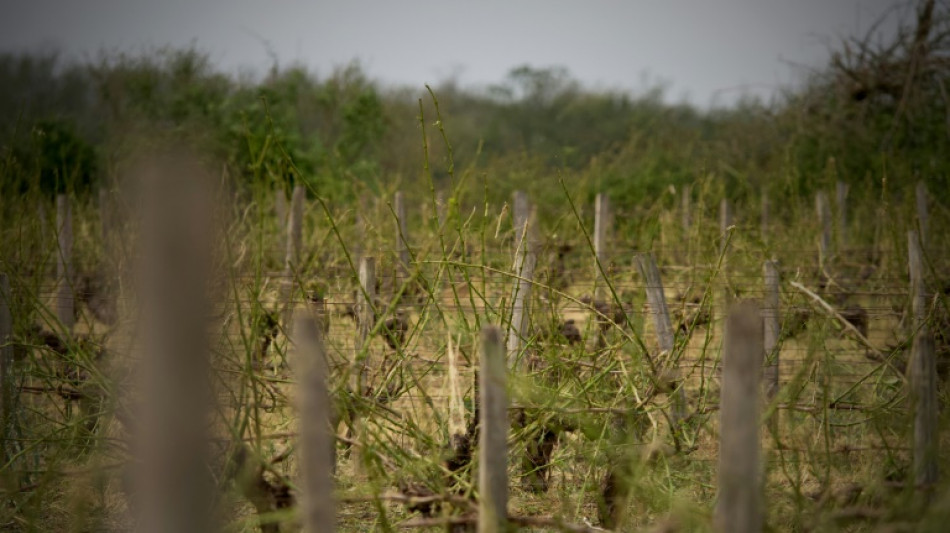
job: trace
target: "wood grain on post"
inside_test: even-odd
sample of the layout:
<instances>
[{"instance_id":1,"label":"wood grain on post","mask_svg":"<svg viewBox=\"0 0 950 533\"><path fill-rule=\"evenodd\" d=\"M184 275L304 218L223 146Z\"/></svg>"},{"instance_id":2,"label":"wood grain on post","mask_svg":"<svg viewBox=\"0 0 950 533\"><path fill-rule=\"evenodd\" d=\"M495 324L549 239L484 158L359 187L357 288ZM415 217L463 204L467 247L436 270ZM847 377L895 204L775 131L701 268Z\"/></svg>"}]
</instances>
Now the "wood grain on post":
<instances>
[{"instance_id":1,"label":"wood grain on post","mask_svg":"<svg viewBox=\"0 0 950 533\"><path fill-rule=\"evenodd\" d=\"M525 213L529 209L527 199L521 191L516 191L515 196L515 206L514 215L517 244L514 263L514 274L518 276L513 284L511 321L508 331L507 341L508 363L510 368L515 368L523 347L523 341L526 336L529 324L529 314L528 303L530 296L534 271L536 263L535 240L535 231L536 217L534 212ZM522 357L517 367L521 368L525 365Z\"/></svg>"},{"instance_id":2,"label":"wood grain on post","mask_svg":"<svg viewBox=\"0 0 950 533\"><path fill-rule=\"evenodd\" d=\"M12 295L8 277L6 273L0 273L0 460L6 461L10 459L8 440L12 437L13 409L16 385L13 372L12 319Z\"/></svg>"},{"instance_id":3,"label":"wood grain on post","mask_svg":"<svg viewBox=\"0 0 950 533\"><path fill-rule=\"evenodd\" d=\"M214 237L211 194L211 178L196 161L176 153L157 157L145 164L141 172L142 251L138 267L140 284L141 328L137 336L141 343L137 375L141 389L136 397L141 399L133 445L137 471L135 496L141 500L133 508L138 512L138 530L148 532L203 532L212 530L211 479L207 472L208 450L207 424L210 401L208 372L210 365L207 330L211 307L207 299L213 261L211 251L217 241Z\"/></svg>"},{"instance_id":4,"label":"wood grain on post","mask_svg":"<svg viewBox=\"0 0 950 533\"><path fill-rule=\"evenodd\" d=\"M837 230L838 236L838 250L840 254L847 248L848 242L847 228L848 220L848 205L849 185L841 180L836 183Z\"/></svg>"},{"instance_id":5,"label":"wood grain on post","mask_svg":"<svg viewBox=\"0 0 950 533\"><path fill-rule=\"evenodd\" d=\"M403 192L397 191L394 197L393 209L396 217L395 235L398 265L397 266L397 278L393 286L395 291L400 283L407 281L409 273L410 256L408 243L409 238L407 222L406 207Z\"/></svg>"},{"instance_id":6,"label":"wood grain on post","mask_svg":"<svg viewBox=\"0 0 950 533\"><path fill-rule=\"evenodd\" d=\"M929 242L929 224L928 191L926 185L923 181L919 181L916 186L915 192L917 217L920 235L920 241L925 249Z\"/></svg>"},{"instance_id":7,"label":"wood grain on post","mask_svg":"<svg viewBox=\"0 0 950 533\"><path fill-rule=\"evenodd\" d=\"M935 342L932 331L927 319L928 311L928 303L931 297L925 281L923 256L917 232L911 230L908 234L908 246L914 328L913 351L910 362L911 396L914 409L914 476L916 485L923 488L932 486L937 480L938 474L937 462L938 452L936 363L935 356Z\"/></svg>"},{"instance_id":8,"label":"wood grain on post","mask_svg":"<svg viewBox=\"0 0 950 533\"><path fill-rule=\"evenodd\" d=\"M331 404L327 381L329 373L325 350L318 318L306 310L301 310L296 316L293 330L295 357L299 382L297 395L299 428L299 442L300 500L303 531L310 533L334 532L335 527L332 474L334 467L335 437L331 431Z\"/></svg>"},{"instance_id":9,"label":"wood grain on post","mask_svg":"<svg viewBox=\"0 0 950 533\"><path fill-rule=\"evenodd\" d=\"M595 265L596 277L598 281L595 292L595 299L599 299L605 291L607 281L604 274L607 268L607 241L609 237L609 231L612 224L612 218L610 213L609 200L608 196L603 193L597 193L595 201L595 218L594 233Z\"/></svg>"},{"instance_id":10,"label":"wood grain on post","mask_svg":"<svg viewBox=\"0 0 950 533\"><path fill-rule=\"evenodd\" d=\"M73 328L75 321L75 305L73 289L73 269L72 260L73 238L71 207L67 196L60 193L57 197L57 235L58 243L57 266L57 290L55 298L56 317L66 332Z\"/></svg>"},{"instance_id":11,"label":"wood grain on post","mask_svg":"<svg viewBox=\"0 0 950 533\"><path fill-rule=\"evenodd\" d=\"M654 257L652 253L637 254L637 263L638 269L644 281L645 291L656 331L659 347L666 355L667 361L672 361L674 346L674 334L659 270ZM673 366L667 376L655 376L659 379L672 379L676 384L677 388L674 398L673 421L683 420L685 416L685 394L683 389L679 384L678 374ZM658 367L663 358L654 361L654 365Z\"/></svg>"},{"instance_id":12,"label":"wood grain on post","mask_svg":"<svg viewBox=\"0 0 950 533\"><path fill-rule=\"evenodd\" d=\"M720 409L720 449L718 481L719 493L714 519L716 531L732 533L754 533L762 530L762 485L759 460L759 387L763 354L763 323L758 306L751 302L742 302L732 307L726 321L725 332Z\"/></svg>"},{"instance_id":13,"label":"wood grain on post","mask_svg":"<svg viewBox=\"0 0 950 533\"><path fill-rule=\"evenodd\" d=\"M827 196L823 191L819 191L816 195L815 199L816 203L816 212L821 229L819 244L820 262L823 264L829 257L831 247L832 231L832 225L830 207Z\"/></svg>"},{"instance_id":14,"label":"wood grain on post","mask_svg":"<svg viewBox=\"0 0 950 533\"><path fill-rule=\"evenodd\" d=\"M508 406L506 386L506 364L500 329L494 326L487 326L481 331L479 384L481 427L479 438L479 465L478 480L479 500L478 533L501 533L507 530L507 509L508 489L507 468Z\"/></svg>"}]
</instances>

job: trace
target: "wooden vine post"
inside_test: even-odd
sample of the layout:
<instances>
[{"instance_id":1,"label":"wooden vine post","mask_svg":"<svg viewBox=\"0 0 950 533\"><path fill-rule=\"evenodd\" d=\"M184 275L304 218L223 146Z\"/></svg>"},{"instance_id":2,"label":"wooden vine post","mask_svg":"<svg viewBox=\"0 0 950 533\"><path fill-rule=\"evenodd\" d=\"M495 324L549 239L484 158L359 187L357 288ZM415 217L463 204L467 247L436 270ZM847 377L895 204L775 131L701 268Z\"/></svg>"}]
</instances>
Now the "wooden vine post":
<instances>
[{"instance_id":1,"label":"wooden vine post","mask_svg":"<svg viewBox=\"0 0 950 533\"><path fill-rule=\"evenodd\" d=\"M911 230L908 234L908 246L914 331L913 348L910 364L911 399L914 410L914 428L913 451L915 484L920 488L930 488L937 480L938 436L937 427L938 417L935 349L934 336L928 320L928 306L931 296L925 282L923 256L917 232Z\"/></svg>"},{"instance_id":2,"label":"wooden vine post","mask_svg":"<svg viewBox=\"0 0 950 533\"><path fill-rule=\"evenodd\" d=\"M488 326L482 329L480 340L479 385L481 424L481 430L479 436L479 462L478 481L479 499L477 532L482 533L504 533L507 529L507 510L508 488L507 470L508 406L506 387L506 361L500 328Z\"/></svg>"},{"instance_id":3,"label":"wooden vine post","mask_svg":"<svg viewBox=\"0 0 950 533\"><path fill-rule=\"evenodd\" d=\"M719 251L720 255L725 255L728 239L728 233L729 229L733 224L733 216L731 204L728 199L723 198L720 203L720 246Z\"/></svg>"},{"instance_id":4,"label":"wooden vine post","mask_svg":"<svg viewBox=\"0 0 950 533\"><path fill-rule=\"evenodd\" d=\"M212 515L212 483L207 471L209 456L207 426L211 397L208 389L210 365L207 322L212 307L207 299L213 261L211 252L216 242L212 222L211 178L196 161L172 154L156 158L142 170L142 251L139 267L141 318L141 330L137 336L141 345L137 372L141 401L135 421L134 461L137 525L140 532L198 532L214 531Z\"/></svg>"},{"instance_id":5,"label":"wooden vine post","mask_svg":"<svg viewBox=\"0 0 950 533\"><path fill-rule=\"evenodd\" d=\"M374 257L362 257L359 266L359 282L360 286L357 292L357 312L358 334L351 377L352 381L352 389L355 394L362 395L367 385L367 362L369 351L370 334L375 325L376 319L376 312L374 308L376 297L376 263ZM359 356L364 350L367 355Z\"/></svg>"},{"instance_id":6,"label":"wooden vine post","mask_svg":"<svg viewBox=\"0 0 950 533\"><path fill-rule=\"evenodd\" d=\"M409 238L407 222L406 208L404 196L401 191L397 191L394 196L393 209L396 217L395 234L395 241L397 253L397 260L396 279L394 280L393 289L398 290L399 285L408 281L410 261L410 254L408 242Z\"/></svg>"},{"instance_id":7,"label":"wooden vine post","mask_svg":"<svg viewBox=\"0 0 950 533\"><path fill-rule=\"evenodd\" d=\"M837 222L838 250L839 254L844 253L848 245L848 234L847 230L848 220L848 202L849 188L848 184L839 180L836 184L836 192Z\"/></svg>"},{"instance_id":8,"label":"wooden vine post","mask_svg":"<svg viewBox=\"0 0 950 533\"><path fill-rule=\"evenodd\" d=\"M58 243L57 266L57 288L54 307L56 316L64 331L71 331L75 323L75 299L73 289L74 280L72 259L73 239L73 231L71 207L67 195L59 194L56 199L57 215L57 237Z\"/></svg>"},{"instance_id":9,"label":"wooden vine post","mask_svg":"<svg viewBox=\"0 0 950 533\"><path fill-rule=\"evenodd\" d=\"M824 191L819 191L816 195L815 199L816 205L816 212L820 227L819 250L819 262L822 266L827 262L831 250L832 228L831 213L828 198Z\"/></svg>"},{"instance_id":10,"label":"wooden vine post","mask_svg":"<svg viewBox=\"0 0 950 533\"><path fill-rule=\"evenodd\" d=\"M645 291L656 331L658 343L663 357L659 357L653 360L654 366L659 370L664 361L669 368L664 375L657 375L656 379L672 387L673 399L673 408L672 419L675 425L685 419L686 402L684 390L681 386L674 356L674 334L660 274L653 253L637 254L637 265L644 282Z\"/></svg>"},{"instance_id":11,"label":"wooden vine post","mask_svg":"<svg viewBox=\"0 0 950 533\"><path fill-rule=\"evenodd\" d=\"M6 273L0 273L0 460L5 463L11 459L12 447L9 446L14 418L13 412L15 395L15 385L13 370L13 354L12 337L13 333L12 312L12 296L9 279Z\"/></svg>"},{"instance_id":12,"label":"wooden vine post","mask_svg":"<svg viewBox=\"0 0 950 533\"><path fill-rule=\"evenodd\" d=\"M327 381L329 372L319 319L308 310L300 310L296 316L293 330L295 358L299 379L297 396L299 428L299 448L300 504L303 529L306 533L332 533L335 528L335 522L332 473L334 469L334 436L331 430L331 404Z\"/></svg>"},{"instance_id":13,"label":"wooden vine post","mask_svg":"<svg viewBox=\"0 0 950 533\"><path fill-rule=\"evenodd\" d=\"M607 281L605 274L607 267L607 250L610 228L612 224L612 218L610 213L609 198L605 193L597 193L595 201L595 214L594 237L596 284L594 294L595 300L601 299L606 291Z\"/></svg>"},{"instance_id":14,"label":"wooden vine post","mask_svg":"<svg viewBox=\"0 0 950 533\"><path fill-rule=\"evenodd\" d=\"M773 400L779 390L780 362L780 356L778 345L780 330L780 306L779 291L780 279L777 260L769 260L764 263L765 296L762 310L764 337L764 350L767 361L764 374L766 397L769 401ZM778 430L778 410L772 414L770 421L773 432Z\"/></svg>"},{"instance_id":15,"label":"wooden vine post","mask_svg":"<svg viewBox=\"0 0 950 533\"><path fill-rule=\"evenodd\" d=\"M919 181L916 186L915 192L916 202L917 219L919 227L920 240L925 250L929 242L929 226L928 191L926 185L923 181Z\"/></svg>"},{"instance_id":16,"label":"wooden vine post","mask_svg":"<svg viewBox=\"0 0 950 533\"><path fill-rule=\"evenodd\" d=\"M514 205L513 214L516 243L514 266L513 272L517 277L513 284L511 320L508 330L507 341L508 362L509 368L523 369L524 361L521 355L523 344L529 325L529 311L528 306L536 260L534 230L534 221L526 194L517 190L514 194Z\"/></svg>"},{"instance_id":17,"label":"wooden vine post","mask_svg":"<svg viewBox=\"0 0 950 533\"><path fill-rule=\"evenodd\" d=\"M762 531L762 482L759 461L759 395L761 368L763 357L763 321L757 305L751 302L741 302L732 307L726 321L723 360L723 371L720 407L720 449L718 481L719 495L714 517L715 530L725 533L756 533Z\"/></svg>"}]
</instances>

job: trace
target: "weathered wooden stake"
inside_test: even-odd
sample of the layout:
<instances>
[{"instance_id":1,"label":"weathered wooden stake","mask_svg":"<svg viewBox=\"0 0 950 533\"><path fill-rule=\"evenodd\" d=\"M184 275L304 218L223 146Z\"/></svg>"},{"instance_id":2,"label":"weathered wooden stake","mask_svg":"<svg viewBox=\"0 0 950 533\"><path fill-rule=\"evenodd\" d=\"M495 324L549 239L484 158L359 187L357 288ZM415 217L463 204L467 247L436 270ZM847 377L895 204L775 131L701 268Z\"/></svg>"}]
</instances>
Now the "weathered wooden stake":
<instances>
[{"instance_id":1,"label":"weathered wooden stake","mask_svg":"<svg viewBox=\"0 0 950 533\"><path fill-rule=\"evenodd\" d=\"M920 241L923 245L923 248L926 249L929 243L929 226L928 191L926 185L923 181L919 181L916 186L916 204L917 216L919 227L920 237Z\"/></svg>"},{"instance_id":2,"label":"weathered wooden stake","mask_svg":"<svg viewBox=\"0 0 950 533\"><path fill-rule=\"evenodd\" d=\"M519 276L513 284L511 323L508 330L507 345L509 367L514 369L521 353L529 322L528 317L529 311L527 303L530 296L534 271L536 263L534 217L534 213L528 214L528 203L527 198L522 191L516 191L514 198L514 214L517 248L515 253L514 274ZM522 357L517 367L523 368L524 362Z\"/></svg>"},{"instance_id":3,"label":"weathered wooden stake","mask_svg":"<svg viewBox=\"0 0 950 533\"><path fill-rule=\"evenodd\" d=\"M674 346L674 334L659 270L652 253L637 254L637 265L644 282L648 302L655 327L660 349L665 355L667 361L672 362ZM679 422L685 418L686 403L684 390L679 382L679 377L674 365L671 365L667 375L655 377L660 380L673 382L677 388L674 397L673 422ZM662 357L653 361L657 369L664 359Z\"/></svg>"},{"instance_id":4,"label":"weathered wooden stake","mask_svg":"<svg viewBox=\"0 0 950 533\"><path fill-rule=\"evenodd\" d=\"M47 242L48 236L47 229L49 221L48 222L47 210L44 199L41 198L36 201L36 217L39 222L38 233L38 238L39 246L41 251L48 245Z\"/></svg>"},{"instance_id":5,"label":"weathered wooden stake","mask_svg":"<svg viewBox=\"0 0 950 533\"><path fill-rule=\"evenodd\" d=\"M297 397L299 426L300 496L301 513L304 531L310 533L334 532L335 526L333 487L333 478L335 443L331 428L332 411L327 382L328 368L319 319L304 309L296 316L293 334L299 380Z\"/></svg>"},{"instance_id":6,"label":"weathered wooden stake","mask_svg":"<svg viewBox=\"0 0 950 533\"><path fill-rule=\"evenodd\" d=\"M728 199L723 198L720 203L720 254L724 254L727 243L728 228L733 225L733 217L731 204Z\"/></svg>"},{"instance_id":7,"label":"weathered wooden stake","mask_svg":"<svg viewBox=\"0 0 950 533\"><path fill-rule=\"evenodd\" d=\"M779 382L779 366L780 362L779 353L777 349L780 330L780 307L779 292L780 278L778 268L778 262L774 260L769 260L764 262L765 293L764 304L762 311L764 330L764 349L768 361L768 365L765 370L766 394L769 400L773 399L778 390Z\"/></svg>"},{"instance_id":8,"label":"weathered wooden stake","mask_svg":"<svg viewBox=\"0 0 950 533\"><path fill-rule=\"evenodd\" d=\"M214 239L210 177L196 163L176 154L158 158L142 170L142 252L139 265L141 318L141 329L137 336L141 343L137 374L141 389L135 397L140 401L134 434L136 489L131 492L139 501L134 507L138 516L137 529L146 532L204 532L214 530L212 517L211 478L207 471L208 457L207 413L210 402L208 373L210 365L208 343L206 336L211 307L206 298L211 273Z\"/></svg>"},{"instance_id":9,"label":"weathered wooden stake","mask_svg":"<svg viewBox=\"0 0 950 533\"><path fill-rule=\"evenodd\" d=\"M761 368L763 357L763 322L758 307L753 302L742 302L733 307L726 320L723 360L723 373L720 406L720 452L718 481L719 495L713 524L717 531L733 533L754 533L762 530L762 484L759 460L759 395Z\"/></svg>"},{"instance_id":10,"label":"weathered wooden stake","mask_svg":"<svg viewBox=\"0 0 950 533\"><path fill-rule=\"evenodd\" d=\"M374 257L364 257L360 259L359 276L360 289L357 293L357 305L359 333L356 354L367 344L376 320L376 312L374 308L376 296L376 266ZM354 367L352 376L353 382L353 391L358 394L362 394L366 383L367 365L365 359L361 361L354 360Z\"/></svg>"},{"instance_id":11,"label":"weathered wooden stake","mask_svg":"<svg viewBox=\"0 0 950 533\"><path fill-rule=\"evenodd\" d=\"M283 281L280 290L280 296L283 307L283 317L282 322L286 327L290 328L294 310L295 285L299 272L302 242L302 223L305 194L304 187L299 184L294 187L291 203L291 209L286 222L285 252Z\"/></svg>"},{"instance_id":12,"label":"weathered wooden stake","mask_svg":"<svg viewBox=\"0 0 950 533\"><path fill-rule=\"evenodd\" d=\"M283 187L279 187L275 192L274 210L278 223L278 228L286 228L287 218L287 199Z\"/></svg>"},{"instance_id":13,"label":"weathered wooden stake","mask_svg":"<svg viewBox=\"0 0 950 533\"><path fill-rule=\"evenodd\" d=\"M451 333L447 333L447 348L448 370L446 378L446 387L448 391L449 403L447 423L450 441L453 444L464 435L466 428L466 414L462 392L457 350L454 345Z\"/></svg>"},{"instance_id":14,"label":"weathered wooden stake","mask_svg":"<svg viewBox=\"0 0 950 533\"><path fill-rule=\"evenodd\" d=\"M779 289L780 279L777 260L769 260L764 262L765 293L762 311L764 334L764 350L768 363L764 372L766 396L769 401L773 400L779 389L780 365L780 352L778 345L780 330L780 308ZM778 410L771 415L770 422L773 432L778 430Z\"/></svg>"},{"instance_id":15,"label":"weathered wooden stake","mask_svg":"<svg viewBox=\"0 0 950 533\"><path fill-rule=\"evenodd\" d=\"M606 271L607 267L607 242L609 238L609 231L612 224L612 219L609 206L609 197L603 193L596 194L595 207L594 246L596 259L595 264L596 277L597 281L595 293L595 299L600 299L606 289L607 280L602 271Z\"/></svg>"},{"instance_id":16,"label":"weathered wooden stake","mask_svg":"<svg viewBox=\"0 0 950 533\"><path fill-rule=\"evenodd\" d=\"M113 260L113 246L114 220L115 216L112 207L109 190L104 187L99 189L98 198L98 206L100 218L100 236L102 243L103 256L108 264Z\"/></svg>"},{"instance_id":17,"label":"weathered wooden stake","mask_svg":"<svg viewBox=\"0 0 950 533\"><path fill-rule=\"evenodd\" d=\"M684 238L688 239L689 232L691 227L691 187L688 185L684 185L681 190L681 221Z\"/></svg>"},{"instance_id":18,"label":"weathered wooden stake","mask_svg":"<svg viewBox=\"0 0 950 533\"><path fill-rule=\"evenodd\" d=\"M396 217L395 234L396 246L398 263L396 279L393 286L395 291L399 284L408 280L410 260L409 246L408 244L409 238L407 222L406 207L402 191L396 191L394 198L393 209Z\"/></svg>"},{"instance_id":19,"label":"weathered wooden stake","mask_svg":"<svg viewBox=\"0 0 950 533\"><path fill-rule=\"evenodd\" d=\"M821 265L828 260L830 254L832 234L830 205L829 204L827 195L823 191L819 191L816 195L816 211L821 230L819 245L819 256Z\"/></svg>"},{"instance_id":20,"label":"weathered wooden stake","mask_svg":"<svg viewBox=\"0 0 950 533\"><path fill-rule=\"evenodd\" d=\"M302 250L302 224L305 198L306 194L302 184L296 184L293 190L291 201L291 208L287 225L288 230L287 237L286 263L293 266L293 270L297 270Z\"/></svg>"},{"instance_id":21,"label":"weathered wooden stake","mask_svg":"<svg viewBox=\"0 0 950 533\"><path fill-rule=\"evenodd\" d=\"M909 266L913 304L913 321L915 333L910 364L911 394L914 411L914 476L916 485L921 488L931 487L937 481L938 475L937 459L938 455L936 368L935 351L935 343L931 327L927 319L929 303L931 296L925 282L923 256L917 232L911 230L908 235Z\"/></svg>"},{"instance_id":22,"label":"weathered wooden stake","mask_svg":"<svg viewBox=\"0 0 950 533\"><path fill-rule=\"evenodd\" d=\"M837 229L838 239L838 245L837 249L840 254L847 248L848 242L847 226L848 220L848 203L849 185L839 180L836 184Z\"/></svg>"},{"instance_id":23,"label":"weathered wooden stake","mask_svg":"<svg viewBox=\"0 0 950 533\"><path fill-rule=\"evenodd\" d=\"M440 231L445 231L444 227L448 216L448 202L446 196L447 196L445 191L438 191L436 194L436 202L437 216L439 227L443 229Z\"/></svg>"},{"instance_id":24,"label":"weathered wooden stake","mask_svg":"<svg viewBox=\"0 0 950 533\"><path fill-rule=\"evenodd\" d=\"M10 458L11 448L9 444L12 434L13 412L15 393L15 386L13 370L13 355L12 336L12 295L8 277L6 273L0 273L0 461L7 462Z\"/></svg>"},{"instance_id":25,"label":"weathered wooden stake","mask_svg":"<svg viewBox=\"0 0 950 533\"><path fill-rule=\"evenodd\" d=\"M73 288L73 273L72 258L73 238L71 208L67 195L59 194L57 198L57 237L58 241L57 268L57 288L55 309L57 318L65 331L71 331L75 322L75 306Z\"/></svg>"},{"instance_id":26,"label":"weathered wooden stake","mask_svg":"<svg viewBox=\"0 0 950 533\"><path fill-rule=\"evenodd\" d=\"M479 500L478 533L504 533L507 529L507 508L508 490L507 467L508 406L506 386L506 364L500 329L494 326L487 326L481 331L479 386L481 426L479 437L479 469L478 478Z\"/></svg>"}]
</instances>

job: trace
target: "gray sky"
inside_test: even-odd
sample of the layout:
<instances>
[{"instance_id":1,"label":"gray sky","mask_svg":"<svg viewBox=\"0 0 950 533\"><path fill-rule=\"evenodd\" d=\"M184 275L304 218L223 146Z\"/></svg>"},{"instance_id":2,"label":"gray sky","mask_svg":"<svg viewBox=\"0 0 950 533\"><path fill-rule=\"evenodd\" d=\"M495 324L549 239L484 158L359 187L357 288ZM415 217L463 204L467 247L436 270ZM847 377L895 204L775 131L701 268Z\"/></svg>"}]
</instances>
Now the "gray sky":
<instances>
[{"instance_id":1,"label":"gray sky","mask_svg":"<svg viewBox=\"0 0 950 533\"><path fill-rule=\"evenodd\" d=\"M686 99L702 106L732 102L743 90L767 97L780 85L801 78L791 63L820 68L828 56L825 39L864 30L895 0L440 0L330 0L309 2L285 0L1 0L5 11L0 23L0 50L57 48L76 58L94 57L99 50L135 52L162 45L196 45L229 73L243 69L261 73L269 64L268 47L284 66L299 62L322 75L357 58L372 77L382 81L419 86L455 75L463 85L484 85L500 81L511 67L527 63L536 66L562 65L585 84L596 87L643 90L646 80L669 82L669 100Z\"/></svg>"}]
</instances>

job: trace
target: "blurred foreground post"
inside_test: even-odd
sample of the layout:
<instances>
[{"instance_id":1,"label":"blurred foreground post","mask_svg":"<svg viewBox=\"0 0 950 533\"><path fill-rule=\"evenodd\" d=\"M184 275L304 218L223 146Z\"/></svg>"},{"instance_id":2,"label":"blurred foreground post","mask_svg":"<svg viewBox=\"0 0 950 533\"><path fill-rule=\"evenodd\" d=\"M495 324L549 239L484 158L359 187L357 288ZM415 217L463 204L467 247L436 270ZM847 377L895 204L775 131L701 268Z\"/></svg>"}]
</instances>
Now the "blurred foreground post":
<instances>
[{"instance_id":1,"label":"blurred foreground post","mask_svg":"<svg viewBox=\"0 0 950 533\"><path fill-rule=\"evenodd\" d=\"M911 230L908 234L908 246L913 315L914 339L909 371L911 382L911 397L914 410L914 440L913 444L914 478L916 486L922 488L931 487L937 480L938 475L937 460L938 454L936 365L935 356L935 341L928 319L928 304L931 298L924 277L923 255L917 232Z\"/></svg>"},{"instance_id":2,"label":"blurred foreground post","mask_svg":"<svg viewBox=\"0 0 950 533\"><path fill-rule=\"evenodd\" d=\"M73 238L71 208L67 195L59 194L56 199L57 215L57 239L58 243L57 264L57 289L55 297L55 310L57 319L62 326L65 332L71 331L75 322L72 254Z\"/></svg>"},{"instance_id":3,"label":"blurred foreground post","mask_svg":"<svg viewBox=\"0 0 950 533\"><path fill-rule=\"evenodd\" d=\"M298 401L300 481L301 494L299 499L304 533L332 533L335 528L333 493L334 436L331 430L331 405L327 382L328 368L319 319L308 310L301 310L296 314L293 331L294 359L299 380L297 396Z\"/></svg>"},{"instance_id":4,"label":"blurred foreground post","mask_svg":"<svg viewBox=\"0 0 950 533\"><path fill-rule=\"evenodd\" d=\"M141 259L138 266L140 318L140 356L137 371L139 390L136 396L138 407L133 445L136 473L133 493L138 530L148 532L203 532L212 530L211 509L211 481L207 471L207 428L210 399L209 386L209 351L206 335L210 306L207 300L214 239L210 178L193 158L175 153L149 158L140 169L142 241Z\"/></svg>"},{"instance_id":5,"label":"blurred foreground post","mask_svg":"<svg viewBox=\"0 0 950 533\"><path fill-rule=\"evenodd\" d=\"M481 429L479 437L479 461L478 484L479 496L478 533L504 533L507 528L507 505L508 491L507 468L508 406L506 386L506 364L500 329L494 326L488 326L482 329L480 341L479 385L481 422Z\"/></svg>"},{"instance_id":6,"label":"blurred foreground post","mask_svg":"<svg viewBox=\"0 0 950 533\"><path fill-rule=\"evenodd\" d=\"M761 368L763 356L763 322L757 305L751 302L743 302L733 306L726 319L720 409L720 452L718 481L719 493L714 519L715 530L726 533L754 533L762 530L762 490L759 459L759 395Z\"/></svg>"}]
</instances>

